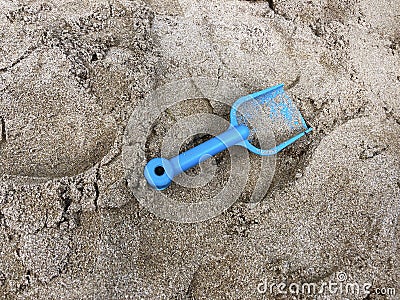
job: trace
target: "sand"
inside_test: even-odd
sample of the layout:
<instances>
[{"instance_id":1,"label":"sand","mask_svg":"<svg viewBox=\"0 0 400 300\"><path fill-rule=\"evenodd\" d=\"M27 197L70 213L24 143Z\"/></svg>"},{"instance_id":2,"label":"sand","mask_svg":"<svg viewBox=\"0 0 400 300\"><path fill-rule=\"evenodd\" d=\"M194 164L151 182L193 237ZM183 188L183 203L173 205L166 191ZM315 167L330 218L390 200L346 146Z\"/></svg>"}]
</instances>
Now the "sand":
<instances>
[{"instance_id":1,"label":"sand","mask_svg":"<svg viewBox=\"0 0 400 300\"><path fill-rule=\"evenodd\" d=\"M299 1L191 1L183 0L113 1L14 1L0 0L0 299L397 299L400 292L400 224L400 105L400 0ZM190 188L174 184L163 193L143 193L150 202L161 203L165 197L185 205L215 199L234 176L233 165L245 171L245 181L232 181L232 196L224 196L225 205L200 222L181 223L164 219L135 193L136 187L145 187L141 175L132 176L130 168L141 168L147 160L160 154L160 148L169 130L182 120L198 124L191 116L198 113L216 116L220 122L228 120L229 106L216 101L222 97L227 102L281 82L314 131L268 161L252 154L224 152L186 175L190 176L210 172L214 175L204 187ZM151 94L169 84L177 98L189 90L182 88L182 82L198 82L206 79L192 91L198 99L175 104L150 123L152 127L136 126L146 135L126 137L134 113L147 117L142 105ZM330 281L371 285L371 294L328 292L298 295L267 290L271 283L314 283L320 285ZM178 137L184 150L203 140L201 135L188 138ZM195 127L201 132L213 124L211 120ZM129 157L127 145L140 154ZM386 288L386 295L377 295L381 288Z\"/></svg>"}]
</instances>

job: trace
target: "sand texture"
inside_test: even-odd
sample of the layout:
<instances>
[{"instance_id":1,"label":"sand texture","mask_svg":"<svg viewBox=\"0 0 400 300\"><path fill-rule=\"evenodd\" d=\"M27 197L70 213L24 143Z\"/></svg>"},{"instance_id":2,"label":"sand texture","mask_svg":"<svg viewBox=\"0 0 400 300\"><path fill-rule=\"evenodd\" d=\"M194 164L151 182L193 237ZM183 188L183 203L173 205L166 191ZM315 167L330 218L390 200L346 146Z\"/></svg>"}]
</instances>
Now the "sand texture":
<instances>
[{"instance_id":1,"label":"sand texture","mask_svg":"<svg viewBox=\"0 0 400 300\"><path fill-rule=\"evenodd\" d=\"M365 0L272 0L268 1L204 0L67 0L0 1L0 299L366 299L400 299L400 285L400 0L369 1ZM123 155L124 135L131 115L150 92L167 84L198 77L206 78L218 87L228 82L240 85L240 90L229 91L243 96L282 82L298 109L314 129L312 133L281 152L270 164L271 182L252 198L265 165L257 155L248 154L248 179L240 188L240 196L229 209L206 221L189 224L167 221L142 205L130 188ZM142 144L134 136L130 142L145 154L132 157L131 164L136 165L160 154L160 144L176 122L201 112L229 120L229 108L203 94L199 99L183 102L170 108L158 117ZM396 288L397 295L322 293L318 295L279 295L258 289L260 282L317 283L337 280L338 274L345 274L347 282L371 283L371 291L380 288ZM226 151L202 167L212 169L215 175L204 188L191 189L174 184L162 194L184 203L197 202L214 196L228 181L233 160ZM206 139L201 135L190 138L179 137L184 150ZM202 171L198 166L186 174L193 176Z\"/></svg>"}]
</instances>

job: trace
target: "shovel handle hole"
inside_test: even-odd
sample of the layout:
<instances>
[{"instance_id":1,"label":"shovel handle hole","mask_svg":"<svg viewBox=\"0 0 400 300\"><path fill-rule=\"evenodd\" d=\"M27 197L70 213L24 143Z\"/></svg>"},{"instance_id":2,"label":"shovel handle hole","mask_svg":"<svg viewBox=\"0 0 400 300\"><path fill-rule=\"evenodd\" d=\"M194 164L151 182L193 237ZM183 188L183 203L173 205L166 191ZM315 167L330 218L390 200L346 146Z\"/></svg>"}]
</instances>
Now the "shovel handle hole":
<instances>
[{"instance_id":1,"label":"shovel handle hole","mask_svg":"<svg viewBox=\"0 0 400 300\"><path fill-rule=\"evenodd\" d=\"M161 166L157 166L154 171L156 172L154 173L158 176L160 176L164 175L165 171L165 169Z\"/></svg>"}]
</instances>

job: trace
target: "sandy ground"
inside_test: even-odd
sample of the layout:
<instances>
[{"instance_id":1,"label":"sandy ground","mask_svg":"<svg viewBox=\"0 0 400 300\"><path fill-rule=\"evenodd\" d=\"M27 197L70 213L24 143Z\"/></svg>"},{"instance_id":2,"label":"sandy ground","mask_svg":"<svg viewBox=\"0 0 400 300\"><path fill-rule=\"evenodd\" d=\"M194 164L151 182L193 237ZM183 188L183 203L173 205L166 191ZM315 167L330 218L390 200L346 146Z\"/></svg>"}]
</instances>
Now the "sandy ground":
<instances>
[{"instance_id":1,"label":"sandy ground","mask_svg":"<svg viewBox=\"0 0 400 300\"><path fill-rule=\"evenodd\" d=\"M0 299L398 299L400 292L400 226L398 222L400 210L400 1L332 0L221 1L155 0L16 1L0 0ZM276 169L271 186L256 206L247 204L260 172L260 158L250 154L251 168L248 181L239 200L225 212L210 220L193 224L183 224L167 221L151 213L137 201L128 187L121 153L126 125L137 104L152 90L170 82L199 76L228 81L237 80L247 94L282 82L307 121L314 127L314 133L277 155ZM260 288L260 283L322 283L343 278L350 283L371 283L371 295L351 293L346 295L327 291L317 295L275 294ZM227 109L208 99L202 99L173 109L158 119L145 147L147 158L153 157L170 123L192 114L202 112L226 117ZM163 193L186 202L197 201L224 185L230 164L229 154L223 153L217 158L217 176L201 191L175 187ZM377 288L395 288L398 295L378 295Z\"/></svg>"}]
</instances>

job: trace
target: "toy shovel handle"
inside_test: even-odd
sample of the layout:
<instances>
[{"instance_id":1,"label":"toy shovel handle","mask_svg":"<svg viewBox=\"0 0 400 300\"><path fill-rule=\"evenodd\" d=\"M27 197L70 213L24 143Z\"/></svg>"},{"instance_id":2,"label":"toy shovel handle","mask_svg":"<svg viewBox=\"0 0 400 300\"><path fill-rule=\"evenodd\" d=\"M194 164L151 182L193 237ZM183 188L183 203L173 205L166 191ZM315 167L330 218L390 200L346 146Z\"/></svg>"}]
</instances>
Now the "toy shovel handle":
<instances>
[{"instance_id":1,"label":"toy shovel handle","mask_svg":"<svg viewBox=\"0 0 400 300\"><path fill-rule=\"evenodd\" d=\"M162 190L168 187L175 176L197 165L201 162L217 154L230 147L238 144L247 139L250 133L249 129L244 125L240 125L238 126L231 126L228 130L217 136L181 154L170 159L160 158L154 158L148 162L144 170L144 174L149 184L157 190Z\"/></svg>"}]
</instances>

